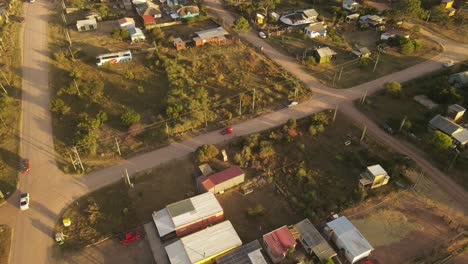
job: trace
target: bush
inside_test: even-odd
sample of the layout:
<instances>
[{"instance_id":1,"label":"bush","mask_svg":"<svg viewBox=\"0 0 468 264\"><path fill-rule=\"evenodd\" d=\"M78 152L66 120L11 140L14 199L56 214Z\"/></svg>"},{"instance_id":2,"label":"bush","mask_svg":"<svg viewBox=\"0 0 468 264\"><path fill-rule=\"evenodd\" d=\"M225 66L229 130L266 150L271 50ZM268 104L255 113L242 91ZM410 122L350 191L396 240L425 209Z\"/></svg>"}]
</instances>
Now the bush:
<instances>
[{"instance_id":1,"label":"bush","mask_svg":"<svg viewBox=\"0 0 468 264\"><path fill-rule=\"evenodd\" d=\"M164 33L161 29L160 27L157 27L153 28L151 32L155 40L160 40L165 38L165 34Z\"/></svg>"},{"instance_id":2,"label":"bush","mask_svg":"<svg viewBox=\"0 0 468 264\"><path fill-rule=\"evenodd\" d=\"M248 216L253 217L261 216L264 215L266 210L262 205L259 204L253 207L248 208L247 212Z\"/></svg>"},{"instance_id":3,"label":"bush","mask_svg":"<svg viewBox=\"0 0 468 264\"><path fill-rule=\"evenodd\" d=\"M397 82L387 82L386 84L385 82L386 94L390 95L395 98L397 98L401 97L402 91L401 84Z\"/></svg>"},{"instance_id":4,"label":"bush","mask_svg":"<svg viewBox=\"0 0 468 264\"><path fill-rule=\"evenodd\" d=\"M68 113L69 112L71 108L70 107L66 105L64 101L60 99L56 99L50 103L50 107L51 111L56 113L60 115L64 115Z\"/></svg>"},{"instance_id":5,"label":"bush","mask_svg":"<svg viewBox=\"0 0 468 264\"><path fill-rule=\"evenodd\" d=\"M251 29L251 27L248 21L242 16L241 16L235 20L232 29L235 31L239 33L246 33L250 31Z\"/></svg>"},{"instance_id":6,"label":"bush","mask_svg":"<svg viewBox=\"0 0 468 264\"><path fill-rule=\"evenodd\" d=\"M119 39L123 40L124 39L128 39L130 36L130 34L128 30L123 28L114 28L114 29L111 34L114 39Z\"/></svg>"},{"instance_id":7,"label":"bush","mask_svg":"<svg viewBox=\"0 0 468 264\"><path fill-rule=\"evenodd\" d=\"M216 149L216 146L209 144L205 144L201 146L197 148L197 149L195 152L195 157L198 162L205 162L215 157L219 154L219 151L217 147Z\"/></svg>"},{"instance_id":8,"label":"bush","mask_svg":"<svg viewBox=\"0 0 468 264\"><path fill-rule=\"evenodd\" d=\"M81 78L82 74L81 70L77 68L74 67L74 69L73 67L69 74L70 77L74 79L78 79Z\"/></svg>"},{"instance_id":9,"label":"bush","mask_svg":"<svg viewBox=\"0 0 468 264\"><path fill-rule=\"evenodd\" d=\"M438 103L445 104L450 104L458 102L462 97L458 92L456 88L452 86L451 87L431 86L430 91L429 89L428 97Z\"/></svg>"},{"instance_id":10,"label":"bush","mask_svg":"<svg viewBox=\"0 0 468 264\"><path fill-rule=\"evenodd\" d=\"M140 120L140 114L136 112L136 111L132 109L129 109L121 115L121 121L124 126L129 126L133 124L138 123Z\"/></svg>"},{"instance_id":11,"label":"bush","mask_svg":"<svg viewBox=\"0 0 468 264\"><path fill-rule=\"evenodd\" d=\"M448 149L453 143L453 141L451 137L439 131L434 131L434 132L431 139L430 138L430 143L432 146L434 150L439 151Z\"/></svg>"}]
</instances>

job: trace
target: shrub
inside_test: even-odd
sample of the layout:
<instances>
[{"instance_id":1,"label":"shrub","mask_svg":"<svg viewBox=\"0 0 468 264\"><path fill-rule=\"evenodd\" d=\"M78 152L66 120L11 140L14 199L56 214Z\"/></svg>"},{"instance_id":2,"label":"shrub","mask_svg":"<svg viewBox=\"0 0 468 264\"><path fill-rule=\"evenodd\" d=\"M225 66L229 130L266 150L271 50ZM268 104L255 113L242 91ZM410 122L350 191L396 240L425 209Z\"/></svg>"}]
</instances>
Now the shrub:
<instances>
[{"instance_id":1,"label":"shrub","mask_svg":"<svg viewBox=\"0 0 468 264\"><path fill-rule=\"evenodd\" d=\"M74 69L73 67L69 74L70 77L74 79L78 79L81 78L82 74L81 70L77 68L74 67Z\"/></svg>"},{"instance_id":2,"label":"shrub","mask_svg":"<svg viewBox=\"0 0 468 264\"><path fill-rule=\"evenodd\" d=\"M270 157L275 155L275 150L271 142L267 141L262 141L261 143L260 141L260 146L259 157L262 159L266 159Z\"/></svg>"},{"instance_id":3,"label":"shrub","mask_svg":"<svg viewBox=\"0 0 468 264\"><path fill-rule=\"evenodd\" d=\"M205 144L201 146L197 148L197 149L195 152L195 157L198 162L205 162L212 158L216 157L219 153L218 147L217 149L216 146L209 144Z\"/></svg>"},{"instance_id":4,"label":"shrub","mask_svg":"<svg viewBox=\"0 0 468 264\"><path fill-rule=\"evenodd\" d=\"M161 29L160 27L157 27L153 28L151 32L155 40L160 40L165 38L165 34L164 33Z\"/></svg>"},{"instance_id":5,"label":"shrub","mask_svg":"<svg viewBox=\"0 0 468 264\"><path fill-rule=\"evenodd\" d=\"M129 109L123 113L120 118L123 125L125 126L129 126L133 124L138 123L140 120L140 114L136 112L136 111L132 109Z\"/></svg>"},{"instance_id":6,"label":"shrub","mask_svg":"<svg viewBox=\"0 0 468 264\"><path fill-rule=\"evenodd\" d=\"M248 21L242 16L241 16L235 20L232 29L235 31L239 33L246 33L250 31L251 29L251 27Z\"/></svg>"},{"instance_id":7,"label":"shrub","mask_svg":"<svg viewBox=\"0 0 468 264\"><path fill-rule=\"evenodd\" d=\"M439 131L434 131L434 132L431 139L430 138L430 143L432 146L434 150L439 151L448 149L453 143L453 141L451 137Z\"/></svg>"},{"instance_id":8,"label":"shrub","mask_svg":"<svg viewBox=\"0 0 468 264\"><path fill-rule=\"evenodd\" d=\"M138 90L136 91L140 94L143 94L144 92L145 91L143 86L142 85L138 85L136 89Z\"/></svg>"},{"instance_id":9,"label":"shrub","mask_svg":"<svg viewBox=\"0 0 468 264\"><path fill-rule=\"evenodd\" d=\"M385 82L386 94L393 96L391 97L399 98L401 95L402 91L401 84L397 82L387 82L386 84Z\"/></svg>"},{"instance_id":10,"label":"shrub","mask_svg":"<svg viewBox=\"0 0 468 264\"><path fill-rule=\"evenodd\" d=\"M69 112L71 108L70 107L66 105L64 101L60 99L56 99L50 103L50 107L51 111L56 113L60 115L64 115L68 113Z\"/></svg>"}]
</instances>

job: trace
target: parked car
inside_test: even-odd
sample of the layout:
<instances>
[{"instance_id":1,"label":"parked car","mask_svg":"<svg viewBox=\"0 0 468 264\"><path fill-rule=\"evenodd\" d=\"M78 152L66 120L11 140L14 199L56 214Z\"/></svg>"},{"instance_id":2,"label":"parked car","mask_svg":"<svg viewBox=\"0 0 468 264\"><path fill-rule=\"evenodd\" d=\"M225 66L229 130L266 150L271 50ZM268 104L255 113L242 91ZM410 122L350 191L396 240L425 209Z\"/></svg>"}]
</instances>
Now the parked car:
<instances>
[{"instance_id":1,"label":"parked car","mask_svg":"<svg viewBox=\"0 0 468 264\"><path fill-rule=\"evenodd\" d=\"M293 101L289 101L284 105L289 108L289 107L293 107L299 104L297 103L299 102Z\"/></svg>"},{"instance_id":2,"label":"parked car","mask_svg":"<svg viewBox=\"0 0 468 264\"><path fill-rule=\"evenodd\" d=\"M234 127L227 127L221 131L221 134L224 135L230 134L234 131L233 128Z\"/></svg>"},{"instance_id":3,"label":"parked car","mask_svg":"<svg viewBox=\"0 0 468 264\"><path fill-rule=\"evenodd\" d=\"M392 128L388 123L384 123L382 126L382 127L388 134L393 135L395 134L394 130Z\"/></svg>"},{"instance_id":4,"label":"parked car","mask_svg":"<svg viewBox=\"0 0 468 264\"><path fill-rule=\"evenodd\" d=\"M34 3L36 1L34 0L29 0L29 3Z\"/></svg>"},{"instance_id":5,"label":"parked car","mask_svg":"<svg viewBox=\"0 0 468 264\"><path fill-rule=\"evenodd\" d=\"M449 68L453 66L454 66L455 62L454 64L454 61L450 60L449 61L445 61L443 64L443 65L445 68Z\"/></svg>"},{"instance_id":6,"label":"parked car","mask_svg":"<svg viewBox=\"0 0 468 264\"><path fill-rule=\"evenodd\" d=\"M20 195L20 209L24 211L25 210L29 209L29 205L30 199L29 193L24 193Z\"/></svg>"},{"instance_id":7,"label":"parked car","mask_svg":"<svg viewBox=\"0 0 468 264\"><path fill-rule=\"evenodd\" d=\"M258 34L259 37L263 39L266 39L267 37L266 33L265 33L262 31L261 30Z\"/></svg>"},{"instance_id":8,"label":"parked car","mask_svg":"<svg viewBox=\"0 0 468 264\"><path fill-rule=\"evenodd\" d=\"M131 231L129 232L125 232L127 233L118 236L119 244L125 244L130 243L135 241L139 238L141 237L140 231Z\"/></svg>"},{"instance_id":9,"label":"parked car","mask_svg":"<svg viewBox=\"0 0 468 264\"><path fill-rule=\"evenodd\" d=\"M22 173L26 173L29 172L30 168L29 161L28 159L22 159L21 162L20 166L21 170Z\"/></svg>"}]
</instances>

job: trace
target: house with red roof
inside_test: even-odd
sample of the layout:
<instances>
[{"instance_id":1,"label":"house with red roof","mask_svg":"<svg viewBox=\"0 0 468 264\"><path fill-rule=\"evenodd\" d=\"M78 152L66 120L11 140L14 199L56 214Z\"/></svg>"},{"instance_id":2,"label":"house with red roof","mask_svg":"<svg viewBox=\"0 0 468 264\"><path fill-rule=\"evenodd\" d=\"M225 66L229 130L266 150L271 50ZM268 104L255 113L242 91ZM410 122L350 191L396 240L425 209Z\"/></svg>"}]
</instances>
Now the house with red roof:
<instances>
[{"instance_id":1,"label":"house with red roof","mask_svg":"<svg viewBox=\"0 0 468 264\"><path fill-rule=\"evenodd\" d=\"M263 237L263 241L266 251L270 257L273 263L279 263L285 258L287 253L290 248L295 248L296 244L297 244L295 239L293 235L287 226L284 226L264 235Z\"/></svg>"},{"instance_id":2,"label":"house with red roof","mask_svg":"<svg viewBox=\"0 0 468 264\"><path fill-rule=\"evenodd\" d=\"M144 15L140 16L142 17L145 28L146 29L151 29L155 27L156 27L156 21L154 17L150 15Z\"/></svg>"},{"instance_id":3,"label":"house with red roof","mask_svg":"<svg viewBox=\"0 0 468 264\"><path fill-rule=\"evenodd\" d=\"M222 193L226 190L232 187L239 185L245 181L245 174L240 167L234 166L210 175L203 175L197 178L197 186L200 192L211 192L215 194Z\"/></svg>"}]
</instances>

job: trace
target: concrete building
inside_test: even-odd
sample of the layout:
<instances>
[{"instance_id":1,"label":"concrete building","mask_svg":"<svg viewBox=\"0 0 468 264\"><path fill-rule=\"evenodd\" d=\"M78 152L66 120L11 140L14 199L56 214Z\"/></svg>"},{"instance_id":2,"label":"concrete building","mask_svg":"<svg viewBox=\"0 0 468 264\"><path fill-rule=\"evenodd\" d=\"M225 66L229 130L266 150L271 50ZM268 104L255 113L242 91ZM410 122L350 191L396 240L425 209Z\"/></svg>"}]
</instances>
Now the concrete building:
<instances>
[{"instance_id":1,"label":"concrete building","mask_svg":"<svg viewBox=\"0 0 468 264\"><path fill-rule=\"evenodd\" d=\"M197 178L197 186L200 192L211 192L215 194L222 193L226 190L232 187L239 185L245 181L245 174L240 167L234 166L219 172L208 176L204 175Z\"/></svg>"},{"instance_id":2,"label":"concrete building","mask_svg":"<svg viewBox=\"0 0 468 264\"><path fill-rule=\"evenodd\" d=\"M78 20L76 23L77 30L80 32L94 30L98 29L97 28L97 23L96 19L89 19L85 20Z\"/></svg>"},{"instance_id":3,"label":"concrete building","mask_svg":"<svg viewBox=\"0 0 468 264\"><path fill-rule=\"evenodd\" d=\"M263 241L266 251L273 263L279 263L285 258L287 253L290 248L295 248L297 243L287 226L284 226L264 235L263 237Z\"/></svg>"},{"instance_id":4,"label":"concrete building","mask_svg":"<svg viewBox=\"0 0 468 264\"><path fill-rule=\"evenodd\" d=\"M315 23L311 24L310 25L304 28L304 33L310 38L321 37L325 37L327 33L326 27L327 26L320 22Z\"/></svg>"},{"instance_id":5,"label":"concrete building","mask_svg":"<svg viewBox=\"0 0 468 264\"><path fill-rule=\"evenodd\" d=\"M251 242L235 249L215 259L216 264L268 264L262 252L262 247L258 240L255 240Z\"/></svg>"},{"instance_id":6,"label":"concrete building","mask_svg":"<svg viewBox=\"0 0 468 264\"><path fill-rule=\"evenodd\" d=\"M368 166L365 172L361 174L360 185L364 187L365 188L373 189L387 184L390 178L390 177L386 171L379 165Z\"/></svg>"},{"instance_id":7,"label":"concrete building","mask_svg":"<svg viewBox=\"0 0 468 264\"><path fill-rule=\"evenodd\" d=\"M334 58L337 54L336 52L332 50L328 47L321 47L323 48L319 48L313 51L313 55L316 61L316 62L320 64L329 62L334 59Z\"/></svg>"},{"instance_id":8,"label":"concrete building","mask_svg":"<svg viewBox=\"0 0 468 264\"><path fill-rule=\"evenodd\" d=\"M214 258L223 254L242 245L242 242L230 221L225 221L223 222L182 238L173 243L166 246L165 248L171 264L184 264L205 263L209 262Z\"/></svg>"},{"instance_id":9,"label":"concrete building","mask_svg":"<svg viewBox=\"0 0 468 264\"><path fill-rule=\"evenodd\" d=\"M370 255L374 248L370 244L359 231L346 217L342 216L326 224L325 231L330 239L335 243L339 250L343 250L346 258L350 263L354 263L360 260L365 258Z\"/></svg>"},{"instance_id":10,"label":"concrete building","mask_svg":"<svg viewBox=\"0 0 468 264\"><path fill-rule=\"evenodd\" d=\"M187 235L207 226L220 221L224 219L224 211L213 193L209 192L168 205L163 209L157 212L153 212L152 217L157 229L159 236L164 239L164 238L176 235L179 236Z\"/></svg>"},{"instance_id":11,"label":"concrete building","mask_svg":"<svg viewBox=\"0 0 468 264\"><path fill-rule=\"evenodd\" d=\"M141 29L134 27L128 27L127 29L129 32L131 40L132 43L140 41L142 41L146 40L146 38L144 34Z\"/></svg>"},{"instance_id":12,"label":"concrete building","mask_svg":"<svg viewBox=\"0 0 468 264\"><path fill-rule=\"evenodd\" d=\"M309 219L305 219L300 222L294 225L294 229L296 230L297 234L296 240L299 240L302 245L308 254L313 254L322 262L327 260L337 255L337 254L331 247L328 243L322 236L318 230L312 224Z\"/></svg>"}]
</instances>

